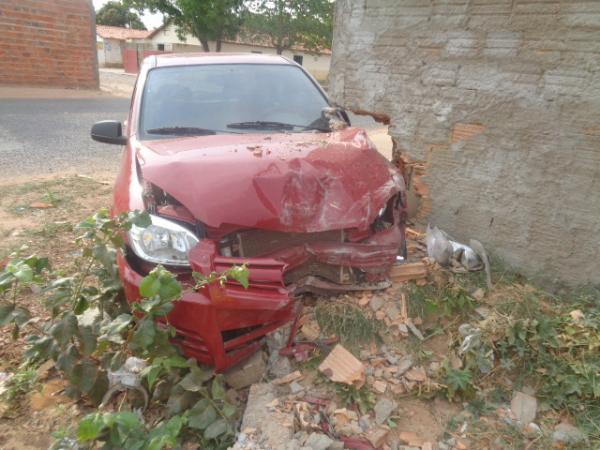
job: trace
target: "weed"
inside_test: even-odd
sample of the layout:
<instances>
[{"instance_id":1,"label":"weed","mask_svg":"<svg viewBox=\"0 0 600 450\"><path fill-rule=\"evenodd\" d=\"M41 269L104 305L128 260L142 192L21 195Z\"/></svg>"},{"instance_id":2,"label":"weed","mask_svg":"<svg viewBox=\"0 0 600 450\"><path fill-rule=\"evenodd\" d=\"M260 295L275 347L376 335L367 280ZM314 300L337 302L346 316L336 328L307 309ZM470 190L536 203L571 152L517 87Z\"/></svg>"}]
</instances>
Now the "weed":
<instances>
[{"instance_id":1,"label":"weed","mask_svg":"<svg viewBox=\"0 0 600 450\"><path fill-rule=\"evenodd\" d=\"M69 383L65 392L74 397L81 397L96 405L100 403L108 389L108 371L120 368L129 356L145 359L147 366L142 373L144 386L154 397L160 385L166 395L164 407L168 418L148 425L144 419L131 412L104 413L96 412L85 417L79 424L76 442L59 432L60 446L78 446L77 442L93 448L103 441L105 448L174 448L180 446L180 434L190 435L205 448L226 448L232 441L237 409L227 401L223 377L197 366L195 361L183 358L178 347L171 343L176 331L165 318L173 308L183 289L175 276L158 265L139 283L142 300L129 306L121 302L122 291L115 259L116 249L123 245L123 234L134 225L145 227L150 223L148 213L130 213L111 219L105 209L81 223L78 228L83 234L76 239L82 254L76 259L81 271L66 277L56 278L50 269L47 259L31 256L24 259L15 254L0 275L0 324L13 324L15 338L27 324L35 330L27 338L28 347L25 353L27 363L52 359ZM38 325L29 322L30 312L18 303L17 294L21 288L35 283L43 284L44 302L53 319ZM211 283L234 279L244 286L248 286L248 271L246 267L235 266L222 273L194 274L197 290ZM36 374L33 370L14 377L10 392L13 398L26 392Z\"/></svg>"},{"instance_id":2,"label":"weed","mask_svg":"<svg viewBox=\"0 0 600 450\"><path fill-rule=\"evenodd\" d=\"M343 384L336 383L335 385L336 393L342 404L346 407L357 405L361 413L362 414L366 414L374 407L376 400L375 395L365 386L358 388Z\"/></svg>"},{"instance_id":3,"label":"weed","mask_svg":"<svg viewBox=\"0 0 600 450\"><path fill-rule=\"evenodd\" d=\"M23 395L30 392L35 383L37 375L35 369L30 367L26 367L21 369L13 375L7 383L7 388L1 397L10 407L14 407L18 399Z\"/></svg>"},{"instance_id":4,"label":"weed","mask_svg":"<svg viewBox=\"0 0 600 450\"><path fill-rule=\"evenodd\" d=\"M473 383L473 375L469 368L461 369L456 369L452 368L447 360L443 363L443 375L442 380L446 388L446 393L448 400L452 401L455 397L460 396L466 399L473 398L475 393L475 387Z\"/></svg>"},{"instance_id":5,"label":"weed","mask_svg":"<svg viewBox=\"0 0 600 450\"><path fill-rule=\"evenodd\" d=\"M341 300L327 302L318 302L315 311L315 315L318 323L322 330L329 334L334 334L339 338L341 342L352 346L363 343L370 342L377 333L379 326L378 322L366 316L361 308L355 304Z\"/></svg>"}]
</instances>

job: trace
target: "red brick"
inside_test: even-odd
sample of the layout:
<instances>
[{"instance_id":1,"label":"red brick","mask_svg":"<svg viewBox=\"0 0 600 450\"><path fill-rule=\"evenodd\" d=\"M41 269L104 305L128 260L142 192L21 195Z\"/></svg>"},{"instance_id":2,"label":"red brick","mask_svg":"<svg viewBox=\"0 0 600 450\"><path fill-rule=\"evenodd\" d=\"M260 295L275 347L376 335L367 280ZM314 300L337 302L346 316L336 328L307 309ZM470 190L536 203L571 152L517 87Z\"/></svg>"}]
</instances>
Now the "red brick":
<instances>
[{"instance_id":1,"label":"red brick","mask_svg":"<svg viewBox=\"0 0 600 450\"><path fill-rule=\"evenodd\" d=\"M88 0L20 0L16 2L0 1L0 81L5 83L51 85L80 88L98 88L98 81L95 38L93 30L93 12Z\"/></svg>"}]
</instances>

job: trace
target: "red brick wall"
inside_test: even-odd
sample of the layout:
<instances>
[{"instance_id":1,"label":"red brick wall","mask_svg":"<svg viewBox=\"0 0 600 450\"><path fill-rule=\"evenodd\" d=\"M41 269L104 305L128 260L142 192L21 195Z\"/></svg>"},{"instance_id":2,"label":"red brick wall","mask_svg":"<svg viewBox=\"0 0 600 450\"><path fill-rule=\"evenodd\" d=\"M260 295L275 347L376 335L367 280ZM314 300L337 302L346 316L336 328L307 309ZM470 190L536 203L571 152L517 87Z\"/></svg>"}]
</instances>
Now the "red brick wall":
<instances>
[{"instance_id":1,"label":"red brick wall","mask_svg":"<svg viewBox=\"0 0 600 450\"><path fill-rule=\"evenodd\" d=\"M90 0L0 0L0 83L66 87L73 88L98 88L98 72L95 29L95 14Z\"/></svg>"}]
</instances>

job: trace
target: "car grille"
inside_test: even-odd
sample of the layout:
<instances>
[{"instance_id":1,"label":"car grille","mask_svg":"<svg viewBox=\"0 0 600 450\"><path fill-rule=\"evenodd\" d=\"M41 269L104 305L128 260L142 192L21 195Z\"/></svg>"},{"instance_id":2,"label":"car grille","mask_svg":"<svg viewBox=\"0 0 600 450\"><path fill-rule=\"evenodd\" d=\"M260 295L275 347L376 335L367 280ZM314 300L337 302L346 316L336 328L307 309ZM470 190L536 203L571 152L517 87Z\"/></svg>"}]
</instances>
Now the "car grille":
<instances>
[{"instance_id":1,"label":"car grille","mask_svg":"<svg viewBox=\"0 0 600 450\"><path fill-rule=\"evenodd\" d=\"M343 234L342 230L336 230L323 232L309 233L292 233L276 232L256 229L258 230L250 230L238 233L239 251L240 256L245 257L260 257L264 255L275 251L300 245L312 242L343 242Z\"/></svg>"},{"instance_id":2,"label":"car grille","mask_svg":"<svg viewBox=\"0 0 600 450\"><path fill-rule=\"evenodd\" d=\"M310 233L292 233L276 232L256 229L238 233L239 256L244 257L260 257L279 250L313 242L344 242L344 230L338 230ZM354 278L352 269L339 266L326 264L316 261L308 261L303 264L288 271L284 275L284 282L288 285L310 275L321 277L336 283L345 284L353 282Z\"/></svg>"}]
</instances>

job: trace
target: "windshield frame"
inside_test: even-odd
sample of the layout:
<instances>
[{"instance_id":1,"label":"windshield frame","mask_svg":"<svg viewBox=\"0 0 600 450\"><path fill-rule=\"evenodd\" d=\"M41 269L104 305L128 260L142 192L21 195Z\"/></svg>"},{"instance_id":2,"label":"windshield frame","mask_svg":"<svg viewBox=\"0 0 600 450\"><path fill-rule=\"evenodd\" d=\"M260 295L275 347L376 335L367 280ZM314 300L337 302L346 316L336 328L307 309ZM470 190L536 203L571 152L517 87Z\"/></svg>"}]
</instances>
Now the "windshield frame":
<instances>
[{"instance_id":1,"label":"windshield frame","mask_svg":"<svg viewBox=\"0 0 600 450\"><path fill-rule=\"evenodd\" d=\"M224 63L196 64L182 64L176 65L154 66L148 69L143 75L142 83L137 104L136 112L135 135L139 141L148 141L172 138L190 137L190 135L161 135L144 133L141 128L142 124L142 113L147 89L148 77L151 72L156 70L179 67L219 66L231 66L235 65L246 66L286 66L291 67L302 72L304 76L308 79L321 95L328 107L335 106L324 90L312 75L301 66L296 63L289 62L287 63L250 63L222 62ZM262 134L272 134L306 132L306 130L291 131L271 130L262 130ZM236 134L259 134L257 133L239 133L239 130L231 130ZM310 130L314 132L322 132L317 130ZM198 135L201 136L215 136L213 135ZM216 135L223 135L223 133L216 133Z\"/></svg>"}]
</instances>

